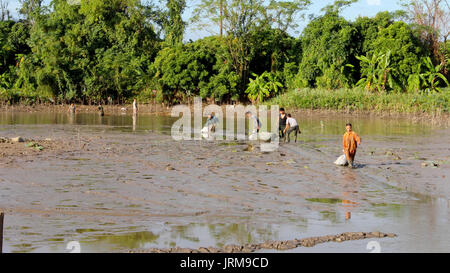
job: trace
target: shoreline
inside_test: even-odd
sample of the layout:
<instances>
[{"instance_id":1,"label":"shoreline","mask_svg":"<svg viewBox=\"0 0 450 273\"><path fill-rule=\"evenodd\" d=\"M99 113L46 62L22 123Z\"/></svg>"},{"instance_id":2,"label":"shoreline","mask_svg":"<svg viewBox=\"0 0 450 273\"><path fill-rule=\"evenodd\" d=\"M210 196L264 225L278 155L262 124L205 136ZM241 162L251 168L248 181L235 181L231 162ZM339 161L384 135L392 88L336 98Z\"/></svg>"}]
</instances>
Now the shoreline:
<instances>
[{"instance_id":1,"label":"shoreline","mask_svg":"<svg viewBox=\"0 0 450 273\"><path fill-rule=\"evenodd\" d=\"M450 126L450 113L432 113L422 112L408 113L392 111L383 111L357 110L311 109L293 108L285 107L287 112L295 115L312 116L322 116L326 117L331 115L348 116L386 118L396 118L409 119L413 122L424 122L428 121L434 124L442 124ZM38 105L0 105L0 113L50 113L67 113L68 105L36 104ZM161 104L139 104L139 114L170 115L171 107ZM123 105L103 105L105 113L124 114L132 114L133 110L131 104ZM97 105L87 105L75 104L77 113L94 113L98 112ZM225 109L226 105L218 105L223 109L225 114ZM209 104L203 103L202 107L203 109ZM193 105L188 103L192 109Z\"/></svg>"},{"instance_id":2,"label":"shoreline","mask_svg":"<svg viewBox=\"0 0 450 273\"><path fill-rule=\"evenodd\" d=\"M402 113L386 111L385 112L367 111L358 111L360 110L352 111L337 110L319 109L295 109L290 112L296 116L300 115L304 115L308 117L314 116L321 117L327 117L331 115L335 116L348 117L378 118L383 119L400 119L409 120L413 123L420 123L427 122L431 125L450 127L450 113L444 113L440 114L432 113L434 114L426 113Z\"/></svg>"},{"instance_id":3,"label":"shoreline","mask_svg":"<svg viewBox=\"0 0 450 273\"><path fill-rule=\"evenodd\" d=\"M15 105L0 105L0 113L12 112L17 113L36 113L38 112L43 113L68 113L69 104L58 104L60 105L48 104L24 105L17 104ZM170 108L161 104L143 104L139 106L139 113L160 114L166 114L170 113ZM124 105L102 105L105 113L132 113L133 109L131 104ZM87 105L75 104L76 113L94 113L98 112L98 105Z\"/></svg>"}]
</instances>

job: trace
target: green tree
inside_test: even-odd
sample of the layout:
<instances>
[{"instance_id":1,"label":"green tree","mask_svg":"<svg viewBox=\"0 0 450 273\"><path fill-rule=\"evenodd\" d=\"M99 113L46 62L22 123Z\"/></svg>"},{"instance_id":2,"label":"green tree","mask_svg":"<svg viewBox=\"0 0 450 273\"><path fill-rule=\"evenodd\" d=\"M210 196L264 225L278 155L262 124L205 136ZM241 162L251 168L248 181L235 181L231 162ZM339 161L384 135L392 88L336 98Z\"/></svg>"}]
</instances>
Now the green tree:
<instances>
[{"instance_id":1,"label":"green tree","mask_svg":"<svg viewBox=\"0 0 450 273\"><path fill-rule=\"evenodd\" d=\"M44 0L18 0L21 5L19 12L21 14L25 17L26 21L32 24L34 24L36 19L40 16L43 10L42 4Z\"/></svg>"},{"instance_id":2,"label":"green tree","mask_svg":"<svg viewBox=\"0 0 450 273\"><path fill-rule=\"evenodd\" d=\"M151 67L154 74L160 85L163 95L164 100L171 103L180 102L195 95L200 95L205 98L208 97L216 99L220 101L232 99L237 99L237 90L238 78L231 67L227 62L227 56L228 52L222 42L222 38L217 36L209 37L185 44L180 44L176 46L163 48L159 53Z\"/></svg>"},{"instance_id":3,"label":"green tree","mask_svg":"<svg viewBox=\"0 0 450 273\"><path fill-rule=\"evenodd\" d=\"M355 41L359 43L359 54L364 56L368 53L374 51L374 42L377 38L380 31L386 28L391 25L394 21L397 15L395 13L385 12L380 12L374 17L358 17L355 22L354 25L358 31L358 37Z\"/></svg>"},{"instance_id":4,"label":"green tree","mask_svg":"<svg viewBox=\"0 0 450 273\"><path fill-rule=\"evenodd\" d=\"M42 14L36 19L35 24L31 27L29 43L34 54L26 59L25 66L33 66L31 75L26 69L18 69L19 80L15 86L20 89L43 90L47 93L50 89L53 96L60 100L100 101L110 97L121 101L125 98L135 95L144 88L146 84L138 80L143 71L146 71L156 55L159 43L150 21L145 12L146 7L141 5L138 0L82 0L80 5L72 5L64 0L53 0L50 8L53 12Z\"/></svg>"},{"instance_id":5,"label":"green tree","mask_svg":"<svg viewBox=\"0 0 450 273\"><path fill-rule=\"evenodd\" d=\"M373 44L375 52L391 52L391 56L392 76L398 84L399 88L405 90L408 85L408 79L410 75L416 72L417 64L421 62L421 58L426 57L427 53L423 44L413 31L410 26L403 22L396 22L385 28L380 31L377 38Z\"/></svg>"},{"instance_id":6,"label":"green tree","mask_svg":"<svg viewBox=\"0 0 450 273\"><path fill-rule=\"evenodd\" d=\"M185 27L185 23L182 19L182 15L186 6L186 0L167 0L167 12L163 13L164 19L164 30L166 35L165 39L168 44L172 46L182 42Z\"/></svg>"},{"instance_id":7,"label":"green tree","mask_svg":"<svg viewBox=\"0 0 450 273\"><path fill-rule=\"evenodd\" d=\"M0 21L0 78L1 76L0 84L0 88L12 88L17 78L16 70L17 70L24 60L24 55L28 54L30 53L30 49L26 42L29 37L29 28L22 22L15 22L10 20L8 21Z\"/></svg>"},{"instance_id":8,"label":"green tree","mask_svg":"<svg viewBox=\"0 0 450 273\"><path fill-rule=\"evenodd\" d=\"M251 54L252 58L250 61L249 68L251 72L259 75L266 71L269 71L275 73L283 71L286 63L299 63L301 56L301 45L300 40L293 38L283 30L271 28L267 28L256 32L251 32L250 36L254 45Z\"/></svg>"},{"instance_id":9,"label":"green tree","mask_svg":"<svg viewBox=\"0 0 450 273\"><path fill-rule=\"evenodd\" d=\"M302 49L302 58L300 64L297 78L301 86L306 87L316 87L332 89L351 86L355 82L357 77L352 70L348 69L347 63L356 66L358 62L355 57L357 50L357 46L354 42L357 37L357 30L352 24L339 15L336 11L329 11L324 15L313 19L304 30L301 37Z\"/></svg>"},{"instance_id":10,"label":"green tree","mask_svg":"<svg viewBox=\"0 0 450 273\"><path fill-rule=\"evenodd\" d=\"M202 0L201 4L195 9L193 20L198 23L205 23L220 25L220 29L225 31L224 41L227 46L231 64L235 72L239 77L240 81L239 88L241 92L245 91L250 73L250 63L253 57L253 49L257 46L252 38L252 33L273 27L285 31L296 25L297 20L302 16L301 12L310 4L309 0L280 1L246 0L233 0L229 1L215 0Z\"/></svg>"}]
</instances>

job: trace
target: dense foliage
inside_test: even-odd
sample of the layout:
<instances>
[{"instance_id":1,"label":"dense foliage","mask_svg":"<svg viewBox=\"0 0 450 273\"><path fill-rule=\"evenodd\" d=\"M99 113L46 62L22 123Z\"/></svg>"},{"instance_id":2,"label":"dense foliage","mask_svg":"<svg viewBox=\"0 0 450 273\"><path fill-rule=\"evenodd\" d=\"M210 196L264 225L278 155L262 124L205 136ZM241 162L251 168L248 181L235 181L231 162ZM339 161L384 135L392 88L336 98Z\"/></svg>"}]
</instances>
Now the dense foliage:
<instances>
[{"instance_id":1,"label":"dense foliage","mask_svg":"<svg viewBox=\"0 0 450 273\"><path fill-rule=\"evenodd\" d=\"M85 102L104 100L109 97L118 101L135 95L147 87L147 81L148 68L153 61L159 49L159 40L152 27L148 22L145 7L141 6L137 0L112 0L106 1L100 0L82 1L82 5L72 5L64 0L54 0L48 8L44 8L36 15L32 15L32 19L25 22L11 23L22 32L11 31L8 35L8 40L14 50L8 55L15 54L15 60L10 62L9 73L13 75L10 82L11 94L17 98L36 99L55 101L66 101L75 100ZM30 51L17 52L15 44L21 44L23 49Z\"/></svg>"},{"instance_id":2,"label":"dense foliage","mask_svg":"<svg viewBox=\"0 0 450 273\"><path fill-rule=\"evenodd\" d=\"M11 103L66 102L94 103L110 100L120 103L137 97L141 100L175 103L186 101L197 95L218 102L243 101L261 102L285 91L300 88L317 88L331 91L360 86L368 92L407 93L440 92L449 82L449 62L440 62L443 55L447 61L450 57L449 41L441 42L439 54L433 51L415 24L402 22L400 13L381 12L374 17L360 17L351 22L341 16L342 9L355 1L339 1L327 7L322 15L313 17L297 38L287 34L303 17L301 12L310 4L310 0L278 1L242 0L202 0L194 14L192 23L198 25L207 21L220 29L220 34L193 41L183 42L186 24L181 17L187 4L185 0L165 0L165 6L154 6L139 0L82 0L77 5L75 1L53 0L48 7L38 0L23 2L21 20L3 19L0 24L0 99Z\"/></svg>"},{"instance_id":3,"label":"dense foliage","mask_svg":"<svg viewBox=\"0 0 450 273\"><path fill-rule=\"evenodd\" d=\"M351 23L347 21L336 12L328 12L323 16L313 19L303 32L302 39L303 53L298 72L299 83L301 87L315 87L331 89L347 87L353 84L355 77L352 72L345 68L347 64L356 64L356 56L358 48L355 44L357 37L357 30Z\"/></svg>"},{"instance_id":4,"label":"dense foliage","mask_svg":"<svg viewBox=\"0 0 450 273\"><path fill-rule=\"evenodd\" d=\"M276 104L282 107L289 108L312 109L324 109L350 112L350 111L387 113L391 112L398 113L426 113L438 115L442 113L450 113L450 88L441 89L442 91L434 94L408 93L393 92L387 93L374 93L361 88L343 89L332 90L304 88L291 90L267 102L270 104Z\"/></svg>"}]
</instances>

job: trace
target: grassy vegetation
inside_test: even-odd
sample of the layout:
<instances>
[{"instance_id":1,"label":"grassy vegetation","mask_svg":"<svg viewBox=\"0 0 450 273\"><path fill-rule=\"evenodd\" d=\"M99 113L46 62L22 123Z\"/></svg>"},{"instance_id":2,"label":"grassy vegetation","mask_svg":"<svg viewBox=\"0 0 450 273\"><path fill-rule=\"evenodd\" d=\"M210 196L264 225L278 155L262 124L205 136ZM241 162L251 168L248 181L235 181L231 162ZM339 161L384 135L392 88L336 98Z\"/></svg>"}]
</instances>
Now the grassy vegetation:
<instances>
[{"instance_id":1,"label":"grassy vegetation","mask_svg":"<svg viewBox=\"0 0 450 273\"><path fill-rule=\"evenodd\" d=\"M266 104L277 104L281 107L303 109L316 109L349 111L362 111L381 112L386 111L400 113L437 113L435 114L449 113L450 88L445 88L439 93L434 93L428 94L424 92L418 93L381 93L369 92L360 88L350 89L326 90L304 88L306 89L297 89L291 90L281 95L266 102Z\"/></svg>"}]
</instances>

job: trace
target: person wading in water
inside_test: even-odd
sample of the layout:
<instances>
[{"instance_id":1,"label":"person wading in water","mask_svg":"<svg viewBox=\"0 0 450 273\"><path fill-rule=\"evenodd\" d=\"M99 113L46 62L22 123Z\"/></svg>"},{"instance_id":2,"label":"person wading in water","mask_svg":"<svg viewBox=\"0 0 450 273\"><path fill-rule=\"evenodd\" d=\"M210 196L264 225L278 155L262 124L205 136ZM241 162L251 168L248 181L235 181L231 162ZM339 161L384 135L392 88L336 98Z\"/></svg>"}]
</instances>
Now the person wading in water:
<instances>
[{"instance_id":1,"label":"person wading in water","mask_svg":"<svg viewBox=\"0 0 450 273\"><path fill-rule=\"evenodd\" d=\"M290 135L293 131L295 134L295 142L297 142L297 138L299 133L301 133L299 129L299 127L297 122L294 118L293 119L291 114L287 114L287 119L286 123L287 125L284 130L284 132L287 137L287 141L290 142Z\"/></svg>"},{"instance_id":2,"label":"person wading in water","mask_svg":"<svg viewBox=\"0 0 450 273\"><path fill-rule=\"evenodd\" d=\"M207 127L210 133L211 132L215 132L216 130L216 126L219 122L218 118L213 114L215 113L212 113L208 115L207 124L206 122L205 127Z\"/></svg>"},{"instance_id":3,"label":"person wading in water","mask_svg":"<svg viewBox=\"0 0 450 273\"><path fill-rule=\"evenodd\" d=\"M350 168L353 168L354 160L356 153L356 152L358 145L360 145L361 141L360 137L354 132L352 130L352 124L348 123L346 125L346 131L348 131L344 134L343 139L344 152Z\"/></svg>"},{"instance_id":4,"label":"person wading in water","mask_svg":"<svg viewBox=\"0 0 450 273\"><path fill-rule=\"evenodd\" d=\"M104 115L104 110L102 105L100 103L98 107L99 115L103 117Z\"/></svg>"},{"instance_id":5,"label":"person wading in water","mask_svg":"<svg viewBox=\"0 0 450 273\"><path fill-rule=\"evenodd\" d=\"M279 135L280 139L282 138L284 142L286 139L286 133L285 135L286 130L287 114L286 116L285 110L284 108L280 108L279 123Z\"/></svg>"},{"instance_id":6,"label":"person wading in water","mask_svg":"<svg viewBox=\"0 0 450 273\"><path fill-rule=\"evenodd\" d=\"M256 116L252 114L253 113L249 111L247 112L246 113L246 117L252 122L253 128L252 134L255 134L259 133L262 126L262 124L258 118Z\"/></svg>"},{"instance_id":7,"label":"person wading in water","mask_svg":"<svg viewBox=\"0 0 450 273\"><path fill-rule=\"evenodd\" d=\"M68 112L71 114L75 114L76 109L74 105L74 103L71 103L68 109Z\"/></svg>"},{"instance_id":8,"label":"person wading in water","mask_svg":"<svg viewBox=\"0 0 450 273\"><path fill-rule=\"evenodd\" d=\"M133 100L132 106L133 108L133 113L134 115L137 114L138 110L138 106L136 98Z\"/></svg>"}]
</instances>

